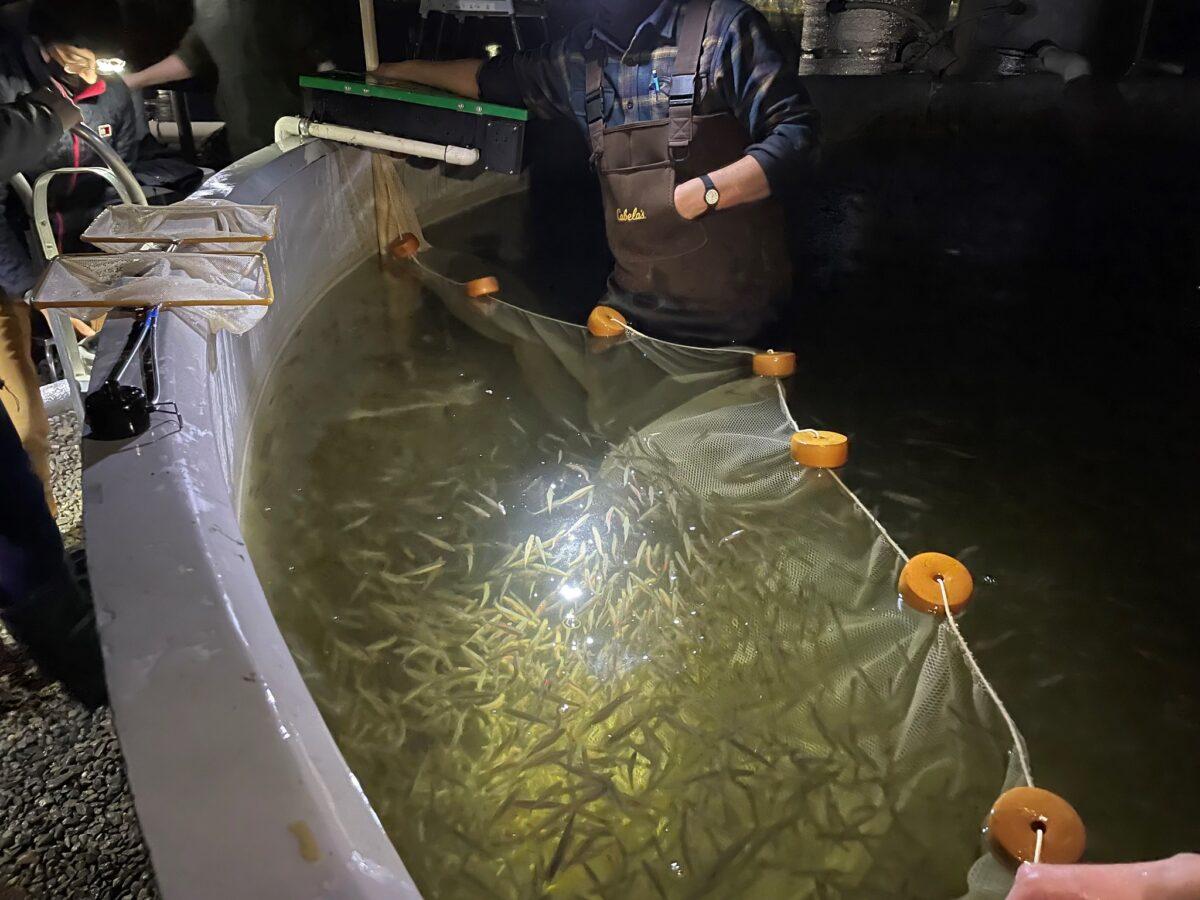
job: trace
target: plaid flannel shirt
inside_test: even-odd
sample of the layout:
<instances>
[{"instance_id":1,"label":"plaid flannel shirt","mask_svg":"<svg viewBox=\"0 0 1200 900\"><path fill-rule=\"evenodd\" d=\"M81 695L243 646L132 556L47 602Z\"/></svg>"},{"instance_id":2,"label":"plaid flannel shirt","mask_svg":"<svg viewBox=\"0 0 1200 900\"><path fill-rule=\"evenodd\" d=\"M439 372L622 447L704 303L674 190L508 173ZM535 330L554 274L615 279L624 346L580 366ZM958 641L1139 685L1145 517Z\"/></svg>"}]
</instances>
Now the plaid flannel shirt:
<instances>
[{"instance_id":1,"label":"plaid flannel shirt","mask_svg":"<svg viewBox=\"0 0 1200 900\"><path fill-rule=\"evenodd\" d=\"M615 127L628 122L666 118L676 49L676 32L681 18L682 0L664 0L636 31L627 50L620 49L591 23L584 23L563 38L537 49L509 54L485 61L477 77L481 98L495 102L522 105L539 117L572 116L586 132L585 95L585 60L595 53L603 56L602 86L606 127ZM789 69L762 14L739 0L713 0L709 29L704 41L698 74L706 76L709 88L699 113L732 112L744 126L753 141L745 150L761 164L775 193L810 156L816 147L818 118L798 75Z\"/></svg>"}]
</instances>

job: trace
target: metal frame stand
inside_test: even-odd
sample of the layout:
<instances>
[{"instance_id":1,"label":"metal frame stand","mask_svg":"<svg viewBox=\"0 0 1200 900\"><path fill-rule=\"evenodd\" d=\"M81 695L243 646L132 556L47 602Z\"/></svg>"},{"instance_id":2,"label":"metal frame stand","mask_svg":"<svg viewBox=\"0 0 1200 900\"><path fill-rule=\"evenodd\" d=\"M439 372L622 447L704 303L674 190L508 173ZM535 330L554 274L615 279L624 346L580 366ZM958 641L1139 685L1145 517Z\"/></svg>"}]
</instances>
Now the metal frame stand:
<instances>
[{"instance_id":1,"label":"metal frame stand","mask_svg":"<svg viewBox=\"0 0 1200 900\"><path fill-rule=\"evenodd\" d=\"M71 130L93 149L106 165L101 167L67 167L48 170L39 176L31 190L25 177L19 174L11 180L16 191L22 199L33 222L40 254L47 263L60 254L48 209L49 183L58 176L86 174L103 178L112 186L124 204L146 204L146 196L136 178L116 152L88 126L80 123ZM74 407L82 422L84 414L83 392L76 374L83 368L79 345L69 314L61 309L45 310L55 345L60 355Z\"/></svg>"}]
</instances>

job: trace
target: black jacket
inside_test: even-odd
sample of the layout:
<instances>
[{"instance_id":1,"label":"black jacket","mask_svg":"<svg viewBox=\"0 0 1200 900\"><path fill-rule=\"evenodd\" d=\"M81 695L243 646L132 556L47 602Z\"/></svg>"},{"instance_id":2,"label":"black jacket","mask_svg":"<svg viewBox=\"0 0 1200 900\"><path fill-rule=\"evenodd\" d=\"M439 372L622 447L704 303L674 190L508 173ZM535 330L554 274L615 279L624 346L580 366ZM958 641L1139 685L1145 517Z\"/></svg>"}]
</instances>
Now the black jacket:
<instances>
[{"instance_id":1,"label":"black jacket","mask_svg":"<svg viewBox=\"0 0 1200 900\"><path fill-rule=\"evenodd\" d=\"M82 88L74 97L83 115L83 121L101 134L129 165L137 161L141 130L129 91L119 79ZM37 88L52 84L55 74L42 57L36 41L23 31L19 20L0 18L0 105L9 104L20 110L20 97ZM11 197L6 177L0 183L0 207L7 213L0 222L0 289L17 296L33 285L37 272L24 241L25 227L19 201ZM61 246L95 215L106 194L106 184L97 178L86 176L62 176L52 185L49 198L52 218ZM103 165L88 146L57 125L57 139L32 159L21 159L19 169L32 182L44 171L58 167ZM4 172L10 177L7 148L9 141L5 137ZM18 124L30 121L22 115Z\"/></svg>"}]
</instances>

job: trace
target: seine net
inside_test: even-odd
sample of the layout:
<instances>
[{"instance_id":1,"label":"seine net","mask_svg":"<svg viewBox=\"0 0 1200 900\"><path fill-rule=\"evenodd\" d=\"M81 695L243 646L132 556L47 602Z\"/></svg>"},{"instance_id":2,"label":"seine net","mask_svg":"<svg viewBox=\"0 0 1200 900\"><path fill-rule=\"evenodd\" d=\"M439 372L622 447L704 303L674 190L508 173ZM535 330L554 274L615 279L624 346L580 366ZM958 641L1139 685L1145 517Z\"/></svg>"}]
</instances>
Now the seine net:
<instances>
[{"instance_id":1,"label":"seine net","mask_svg":"<svg viewBox=\"0 0 1200 900\"><path fill-rule=\"evenodd\" d=\"M993 799L1018 780L1011 735L943 620L898 605L899 553L831 473L796 465L787 453L792 424L776 380L752 376L746 352L678 347L631 333L611 340L491 298L469 300L458 285L418 261L393 276L409 287L380 300L365 327L395 331L397 346L379 386L359 386L358 402L300 451L274 432L256 436L243 524L269 597L322 712L421 890L427 897L938 897L1002 895L1010 877L982 851L980 827ZM297 482L272 483L290 451L304 458L303 515L292 511ZM273 415L300 418L302 390L290 384Z\"/></svg>"}]
</instances>

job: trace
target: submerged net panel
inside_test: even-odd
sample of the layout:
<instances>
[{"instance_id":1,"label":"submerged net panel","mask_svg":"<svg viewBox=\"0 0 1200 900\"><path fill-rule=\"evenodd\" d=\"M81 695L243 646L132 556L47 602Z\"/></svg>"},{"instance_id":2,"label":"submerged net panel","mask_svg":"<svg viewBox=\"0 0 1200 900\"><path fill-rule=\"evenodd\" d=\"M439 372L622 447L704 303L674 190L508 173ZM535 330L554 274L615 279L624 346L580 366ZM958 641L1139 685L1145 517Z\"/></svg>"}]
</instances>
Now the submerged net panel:
<instances>
[{"instance_id":1,"label":"submerged net panel","mask_svg":"<svg viewBox=\"0 0 1200 900\"><path fill-rule=\"evenodd\" d=\"M348 385L356 400L308 445L276 427L256 436L243 528L281 625L335 736L426 897L945 897L1004 893L1008 874L980 852L980 825L993 799L1016 779L1010 736L944 623L897 604L900 556L832 474L798 467L786 452L791 425L774 380L751 377L744 353L673 346L632 334L612 341L490 299L470 301L437 273L408 269L423 282L367 324L395 336L380 384ZM304 416L295 389L275 398L277 422ZM306 467L302 483L282 479L290 452ZM302 378L300 363L276 377Z\"/></svg>"}]
</instances>

